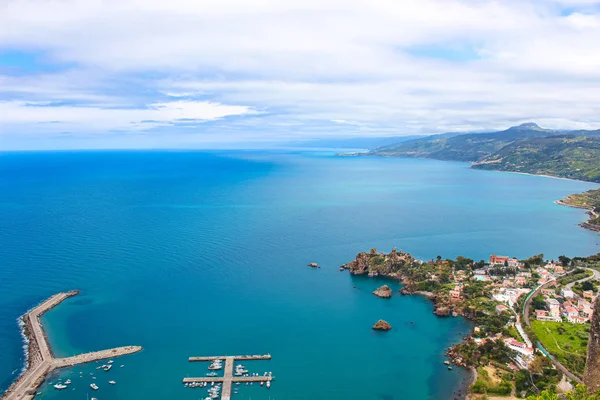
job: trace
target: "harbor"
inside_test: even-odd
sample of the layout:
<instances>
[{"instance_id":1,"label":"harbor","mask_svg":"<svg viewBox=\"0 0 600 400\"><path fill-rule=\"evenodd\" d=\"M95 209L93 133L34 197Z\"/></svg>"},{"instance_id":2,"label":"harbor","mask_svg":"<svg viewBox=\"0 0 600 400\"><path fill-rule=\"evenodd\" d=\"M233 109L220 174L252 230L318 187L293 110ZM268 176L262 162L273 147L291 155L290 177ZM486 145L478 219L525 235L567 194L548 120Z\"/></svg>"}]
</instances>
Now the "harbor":
<instances>
[{"instance_id":1,"label":"harbor","mask_svg":"<svg viewBox=\"0 0 600 400\"><path fill-rule=\"evenodd\" d=\"M241 364L235 365L235 361L270 360L272 355L268 354L265 355L216 356L202 357L190 357L189 362L210 362L209 372L206 377L187 377L183 379L184 386L192 388L201 387L208 387L208 397L205 399L215 399L220 397L223 400L230 400L232 395L232 389L233 385L237 386L243 383L250 384L257 383L261 385L265 384L266 388L270 388L271 383L274 379L271 372L266 372L262 375L255 373L250 375L247 369ZM223 376L217 376L216 370L223 370ZM238 394L237 389L233 393ZM222 364L224 359L225 365Z\"/></svg>"},{"instance_id":2,"label":"harbor","mask_svg":"<svg viewBox=\"0 0 600 400\"><path fill-rule=\"evenodd\" d=\"M22 316L24 336L28 339L27 348L27 369L10 387L0 398L2 400L29 400L34 398L36 391L48 374L57 369L130 354L142 351L142 346L128 346L81 354L64 358L58 358L54 356L40 319L44 314L61 303L65 300L78 294L79 290L57 293Z\"/></svg>"}]
</instances>

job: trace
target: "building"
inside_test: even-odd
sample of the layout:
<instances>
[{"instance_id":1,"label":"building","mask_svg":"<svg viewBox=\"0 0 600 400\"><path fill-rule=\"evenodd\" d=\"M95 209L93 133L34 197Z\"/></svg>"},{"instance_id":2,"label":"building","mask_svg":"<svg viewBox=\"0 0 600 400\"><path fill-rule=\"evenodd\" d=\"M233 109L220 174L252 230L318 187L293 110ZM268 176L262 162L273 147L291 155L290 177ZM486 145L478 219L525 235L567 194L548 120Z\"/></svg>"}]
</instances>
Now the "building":
<instances>
[{"instance_id":1,"label":"building","mask_svg":"<svg viewBox=\"0 0 600 400\"><path fill-rule=\"evenodd\" d=\"M591 290L585 290L587 291L583 291L583 297L590 300L594 299L594 292Z\"/></svg>"},{"instance_id":2,"label":"building","mask_svg":"<svg viewBox=\"0 0 600 400\"><path fill-rule=\"evenodd\" d=\"M584 324L587 322L587 318L585 318L578 316L571 316L567 318L567 320L568 322L576 324Z\"/></svg>"},{"instance_id":3,"label":"building","mask_svg":"<svg viewBox=\"0 0 600 400\"><path fill-rule=\"evenodd\" d=\"M555 299L546 299L546 305L551 315L556 318L560 318L560 303Z\"/></svg>"},{"instance_id":4,"label":"building","mask_svg":"<svg viewBox=\"0 0 600 400\"><path fill-rule=\"evenodd\" d=\"M492 265L505 265L505 263L508 264L509 257L507 256L505 256L491 255L489 264Z\"/></svg>"},{"instance_id":5,"label":"building","mask_svg":"<svg viewBox=\"0 0 600 400\"><path fill-rule=\"evenodd\" d=\"M542 294L548 296L552 296L556 294L555 290L553 289L545 288L541 290L541 292Z\"/></svg>"},{"instance_id":6,"label":"building","mask_svg":"<svg viewBox=\"0 0 600 400\"><path fill-rule=\"evenodd\" d=\"M455 288L454 289L449 291L449 294L452 299L460 299L461 295L461 289L459 286L455 286Z\"/></svg>"},{"instance_id":7,"label":"building","mask_svg":"<svg viewBox=\"0 0 600 400\"><path fill-rule=\"evenodd\" d=\"M574 293L573 291L569 289L563 288L560 293L561 293L562 296L566 298L572 298L574 297Z\"/></svg>"},{"instance_id":8,"label":"building","mask_svg":"<svg viewBox=\"0 0 600 400\"><path fill-rule=\"evenodd\" d=\"M544 317L548 316L548 311L544 310L536 310L535 309L536 319L540 319L540 317Z\"/></svg>"},{"instance_id":9,"label":"building","mask_svg":"<svg viewBox=\"0 0 600 400\"><path fill-rule=\"evenodd\" d=\"M563 314L566 318L571 317L579 316L579 312L576 308L571 306L568 306L564 308Z\"/></svg>"},{"instance_id":10,"label":"building","mask_svg":"<svg viewBox=\"0 0 600 400\"><path fill-rule=\"evenodd\" d=\"M500 304L499 303L496 307L496 312L497 314L501 314L501 313L509 310L509 309L506 305Z\"/></svg>"},{"instance_id":11,"label":"building","mask_svg":"<svg viewBox=\"0 0 600 400\"><path fill-rule=\"evenodd\" d=\"M505 338L504 341L507 347L508 347L522 354L527 355L533 355L534 351L534 349L530 347L529 347L525 344L518 341L513 338Z\"/></svg>"},{"instance_id":12,"label":"building","mask_svg":"<svg viewBox=\"0 0 600 400\"><path fill-rule=\"evenodd\" d=\"M515 282L518 286L522 286L526 284L527 282L527 278L523 276L517 276L515 280Z\"/></svg>"}]
</instances>

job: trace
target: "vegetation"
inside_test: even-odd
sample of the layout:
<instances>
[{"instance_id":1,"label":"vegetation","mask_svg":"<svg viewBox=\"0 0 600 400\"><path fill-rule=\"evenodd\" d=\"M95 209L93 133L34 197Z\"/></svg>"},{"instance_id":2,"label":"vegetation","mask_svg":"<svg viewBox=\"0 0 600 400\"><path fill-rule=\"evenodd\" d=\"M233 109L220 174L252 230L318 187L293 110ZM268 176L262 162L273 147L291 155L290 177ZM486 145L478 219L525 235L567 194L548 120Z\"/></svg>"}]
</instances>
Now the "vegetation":
<instances>
[{"instance_id":1,"label":"vegetation","mask_svg":"<svg viewBox=\"0 0 600 400\"><path fill-rule=\"evenodd\" d=\"M471 390L475 393L482 394L490 394L507 395L511 393L513 387L512 380L512 374L499 370L498 370L492 366L482 367L477 369L478 377L475 383L471 386Z\"/></svg>"},{"instance_id":2,"label":"vegetation","mask_svg":"<svg viewBox=\"0 0 600 400\"><path fill-rule=\"evenodd\" d=\"M554 136L550 137L536 138L522 140L512 143L504 147L497 152L480 160L472 167L480 169L488 169L529 173L555 176L595 182L600 182L600 138L596 137Z\"/></svg>"},{"instance_id":3,"label":"vegetation","mask_svg":"<svg viewBox=\"0 0 600 400\"><path fill-rule=\"evenodd\" d=\"M548 322L533 320L532 325L535 335L547 350L558 358L559 362L563 363L568 369L576 373L583 374L585 366L587 345L589 337L589 325L583 325L566 323Z\"/></svg>"},{"instance_id":4,"label":"vegetation","mask_svg":"<svg viewBox=\"0 0 600 400\"><path fill-rule=\"evenodd\" d=\"M578 385L574 390L566 394L565 400L600 400L600 394L588 394L587 388L583 385ZM527 400L561 400L562 398L557 395L553 390L547 390L537 395L527 397Z\"/></svg>"},{"instance_id":5,"label":"vegetation","mask_svg":"<svg viewBox=\"0 0 600 400\"><path fill-rule=\"evenodd\" d=\"M590 210L592 214L591 218L587 222L588 224L600 227L600 189L595 189L580 194L576 194L570 195L563 199L561 202L566 205L574 207L583 208Z\"/></svg>"},{"instance_id":6,"label":"vegetation","mask_svg":"<svg viewBox=\"0 0 600 400\"><path fill-rule=\"evenodd\" d=\"M524 124L517 127L513 127L505 131L497 132L473 134L437 135L383 147L369 153L375 155L417 157L459 161L476 161L495 153L507 145L521 139L535 137L552 135L553 131L540 128L535 124Z\"/></svg>"},{"instance_id":7,"label":"vegetation","mask_svg":"<svg viewBox=\"0 0 600 400\"><path fill-rule=\"evenodd\" d=\"M416 157L458 161L469 161L474 163L472 167L479 169L497 170L549 175L588 181L600 182L600 130L592 131L565 131L559 132L541 128L532 122L498 132L467 134L452 134L436 135L389 145L366 153L370 155Z\"/></svg>"}]
</instances>

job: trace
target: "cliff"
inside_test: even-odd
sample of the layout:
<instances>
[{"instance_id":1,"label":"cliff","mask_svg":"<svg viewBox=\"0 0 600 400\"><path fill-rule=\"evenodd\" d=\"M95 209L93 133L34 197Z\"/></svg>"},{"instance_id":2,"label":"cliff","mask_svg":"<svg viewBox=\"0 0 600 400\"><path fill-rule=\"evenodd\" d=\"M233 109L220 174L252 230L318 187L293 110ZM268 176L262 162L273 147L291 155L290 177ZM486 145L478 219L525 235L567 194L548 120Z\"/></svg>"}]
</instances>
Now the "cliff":
<instances>
[{"instance_id":1,"label":"cliff","mask_svg":"<svg viewBox=\"0 0 600 400\"><path fill-rule=\"evenodd\" d=\"M600 297L597 298L594 308L594 312L591 324L590 333L590 338L588 343L586 367L584 374L584 382L587 386L590 392L595 392L600 390Z\"/></svg>"},{"instance_id":2,"label":"cliff","mask_svg":"<svg viewBox=\"0 0 600 400\"><path fill-rule=\"evenodd\" d=\"M377 253L377 249L371 249L369 253L363 252L359 253L354 260L344 265L343 268L348 269L352 274L359 275L367 274L370 276L386 276L399 279L403 268L412 266L415 260L410 254L399 251L394 248L389 254Z\"/></svg>"}]
</instances>

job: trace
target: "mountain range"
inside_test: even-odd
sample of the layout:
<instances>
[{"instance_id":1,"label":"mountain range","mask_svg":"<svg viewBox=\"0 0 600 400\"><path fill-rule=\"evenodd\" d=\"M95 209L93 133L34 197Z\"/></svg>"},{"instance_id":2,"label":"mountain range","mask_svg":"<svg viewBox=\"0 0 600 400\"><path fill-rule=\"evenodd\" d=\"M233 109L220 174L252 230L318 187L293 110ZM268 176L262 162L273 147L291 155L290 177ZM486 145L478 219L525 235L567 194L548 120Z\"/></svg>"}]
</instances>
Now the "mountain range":
<instances>
[{"instance_id":1,"label":"mountain range","mask_svg":"<svg viewBox=\"0 0 600 400\"><path fill-rule=\"evenodd\" d=\"M549 175L595 182L600 182L600 130L574 130L570 131L545 129L534 123L526 123L502 131L483 133L445 134L429 136L391 144L370 151L365 155L427 158L443 160L472 162L472 168L480 169L497 170Z\"/></svg>"}]
</instances>

